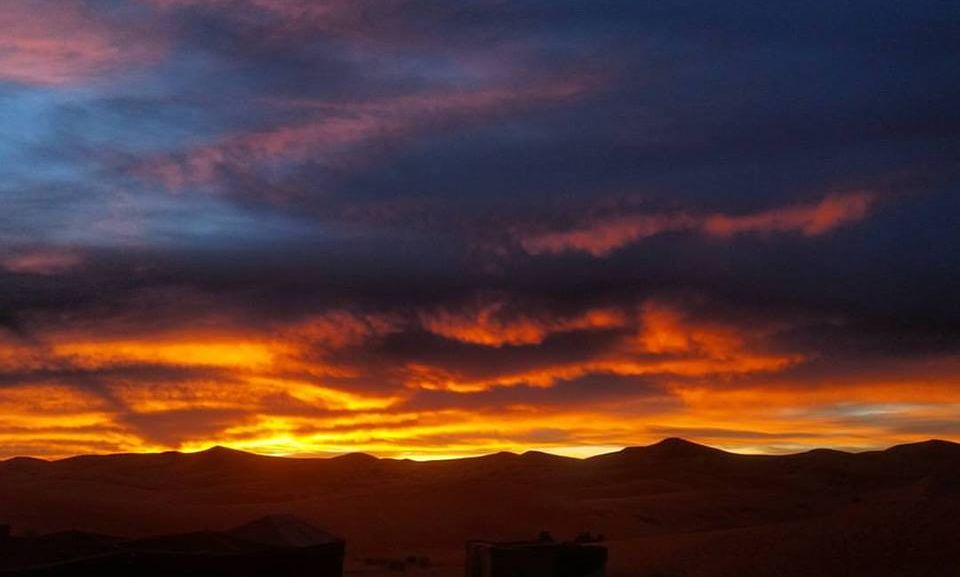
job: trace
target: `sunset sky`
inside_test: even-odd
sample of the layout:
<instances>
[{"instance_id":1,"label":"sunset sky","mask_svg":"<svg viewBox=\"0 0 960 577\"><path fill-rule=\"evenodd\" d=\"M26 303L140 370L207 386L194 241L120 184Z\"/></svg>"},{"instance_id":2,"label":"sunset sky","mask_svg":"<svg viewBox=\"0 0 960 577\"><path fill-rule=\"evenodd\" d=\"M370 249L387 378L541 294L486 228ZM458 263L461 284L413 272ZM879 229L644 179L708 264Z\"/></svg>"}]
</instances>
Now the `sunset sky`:
<instances>
[{"instance_id":1,"label":"sunset sky","mask_svg":"<svg viewBox=\"0 0 960 577\"><path fill-rule=\"evenodd\" d=\"M201 449L217 444L268 454L326 455L363 450L381 456L430 458L533 449L583 456L676 435L740 452L783 452L823 446L860 450L927 438L960 439L960 8L942 0L805 1L329 0L4 0L0 5L0 457Z\"/></svg>"}]
</instances>

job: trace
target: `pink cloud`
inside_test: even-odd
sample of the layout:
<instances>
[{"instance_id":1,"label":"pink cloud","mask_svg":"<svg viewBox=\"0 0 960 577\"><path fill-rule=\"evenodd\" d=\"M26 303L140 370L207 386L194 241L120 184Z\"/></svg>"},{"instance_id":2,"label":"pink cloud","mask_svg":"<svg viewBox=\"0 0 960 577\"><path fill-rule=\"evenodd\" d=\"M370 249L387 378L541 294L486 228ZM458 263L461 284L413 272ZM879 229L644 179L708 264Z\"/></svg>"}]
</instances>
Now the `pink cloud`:
<instances>
[{"instance_id":1,"label":"pink cloud","mask_svg":"<svg viewBox=\"0 0 960 577\"><path fill-rule=\"evenodd\" d=\"M76 250L50 247L30 250L9 254L5 256L0 256L0 267L12 273L21 274L51 276L65 273L82 265L84 261L83 255Z\"/></svg>"},{"instance_id":2,"label":"pink cloud","mask_svg":"<svg viewBox=\"0 0 960 577\"><path fill-rule=\"evenodd\" d=\"M297 30L314 30L321 29L335 35L352 37L363 36L362 29L369 28L375 25L376 19L368 18L368 13L385 15L384 9L397 7L406 0L381 0L375 3L370 3L363 0L145 0L152 5L163 10L173 10L194 8L213 9L226 13L235 18L261 18L264 14L268 14L281 21L286 33Z\"/></svg>"},{"instance_id":3,"label":"pink cloud","mask_svg":"<svg viewBox=\"0 0 960 577\"><path fill-rule=\"evenodd\" d=\"M321 33L355 42L383 41L388 34L395 41L398 34L403 35L403 30L391 29L391 17L395 17L398 8L408 0L380 0L373 2L362 0L143 0L162 11L172 11L184 9L216 10L226 17L240 21L254 22L261 27L267 20L274 26L263 29L264 38L273 41L290 42L294 35Z\"/></svg>"},{"instance_id":4,"label":"pink cloud","mask_svg":"<svg viewBox=\"0 0 960 577\"><path fill-rule=\"evenodd\" d=\"M329 0L148 0L152 4L160 8L171 9L195 7L206 7L235 10L242 9L253 9L274 12L286 18L298 18L328 14L338 9L349 5L349 3L339 2L333 2Z\"/></svg>"},{"instance_id":5,"label":"pink cloud","mask_svg":"<svg viewBox=\"0 0 960 577\"><path fill-rule=\"evenodd\" d=\"M873 195L863 192L829 196L815 204L799 205L765 211L743 216L711 215L703 220L702 229L709 234L719 236L728 236L745 233L798 232L807 236L814 236L825 233L838 227L865 218L875 199Z\"/></svg>"},{"instance_id":6,"label":"pink cloud","mask_svg":"<svg viewBox=\"0 0 960 577\"><path fill-rule=\"evenodd\" d=\"M97 12L74 0L8 0L0 4L0 80L39 85L61 85L74 83L94 76L146 61L158 55L158 43L129 27L108 24Z\"/></svg>"},{"instance_id":7,"label":"pink cloud","mask_svg":"<svg viewBox=\"0 0 960 577\"><path fill-rule=\"evenodd\" d=\"M530 254L556 254L566 252L584 252L599 257L606 256L625 246L647 238L670 232L693 231L712 236L723 237L745 234L797 233L807 236L816 236L865 218L876 199L875 195L865 192L830 195L816 203L787 206L744 215L668 213L638 214L595 219L570 230L519 234L519 242L523 249Z\"/></svg>"},{"instance_id":8,"label":"pink cloud","mask_svg":"<svg viewBox=\"0 0 960 577\"><path fill-rule=\"evenodd\" d=\"M220 169L257 166L275 160L298 162L310 157L321 157L330 156L379 135L383 137L396 130L396 125L389 120L367 117L350 118L328 118L297 126L289 126L230 137L214 144L198 147L181 154L153 159L140 168L141 174L156 180L173 189L192 184L202 184L216 181Z\"/></svg>"},{"instance_id":9,"label":"pink cloud","mask_svg":"<svg viewBox=\"0 0 960 577\"><path fill-rule=\"evenodd\" d=\"M536 234L522 237L520 241L523 249L532 254L572 252L586 252L596 256L605 256L622 247L640 240L673 231L689 229L696 226L697 218L682 214L643 214L609 218L593 222L586 226L569 230Z\"/></svg>"},{"instance_id":10,"label":"pink cloud","mask_svg":"<svg viewBox=\"0 0 960 577\"><path fill-rule=\"evenodd\" d=\"M300 162L310 159L332 164L348 161L342 154L350 151L349 162L358 162L356 148L370 142L388 142L413 135L420 131L443 130L452 126L478 122L525 107L577 98L592 86L589 80L545 81L519 88L491 88L472 91L447 91L405 96L362 102L296 101L276 101L277 106L303 110L315 115L313 119L297 125L289 125L228 137L218 142L181 153L152 159L140 168L140 173L175 189L192 184L205 184L215 181L220 170L262 166L274 162Z\"/></svg>"}]
</instances>

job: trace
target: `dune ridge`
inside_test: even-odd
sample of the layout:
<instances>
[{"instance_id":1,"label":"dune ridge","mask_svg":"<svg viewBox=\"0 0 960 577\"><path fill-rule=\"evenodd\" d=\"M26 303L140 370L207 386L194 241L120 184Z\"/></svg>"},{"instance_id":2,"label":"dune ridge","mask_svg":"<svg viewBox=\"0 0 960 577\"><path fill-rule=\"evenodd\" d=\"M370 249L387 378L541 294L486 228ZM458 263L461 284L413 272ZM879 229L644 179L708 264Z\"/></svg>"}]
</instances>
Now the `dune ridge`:
<instances>
[{"instance_id":1,"label":"dune ridge","mask_svg":"<svg viewBox=\"0 0 960 577\"><path fill-rule=\"evenodd\" d=\"M738 575L958 575L960 556L948 542L960 534L960 444L934 440L861 453L821 450L778 456L735 454L680 439L669 440L579 460L535 452L422 462L353 455L317 459L266 457L216 446L204 452L83 456L51 461L18 458L0 462L0 519L21 531L45 532L75 530L132 537L206 529L223 530L266 515L292 513L347 539L349 558L355 567L371 556L422 554L437 560L436 575L459 575L463 541L470 539L524 539L546 529L565 539L585 530L605 535L611 551L610 576L644 575L656 571L688 577Z\"/></svg>"}]
</instances>

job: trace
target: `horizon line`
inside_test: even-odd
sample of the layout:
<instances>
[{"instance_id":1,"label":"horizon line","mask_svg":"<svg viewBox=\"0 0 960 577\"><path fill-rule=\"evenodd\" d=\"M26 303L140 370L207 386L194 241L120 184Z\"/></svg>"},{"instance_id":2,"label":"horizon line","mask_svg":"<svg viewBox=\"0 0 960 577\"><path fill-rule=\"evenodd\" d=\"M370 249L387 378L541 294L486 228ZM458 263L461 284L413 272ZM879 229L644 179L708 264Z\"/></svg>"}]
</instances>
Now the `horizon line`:
<instances>
[{"instance_id":1,"label":"horizon line","mask_svg":"<svg viewBox=\"0 0 960 577\"><path fill-rule=\"evenodd\" d=\"M886 451L899 447L940 443L960 446L960 441L943 438L935 438L869 447L838 447L822 446L772 452L738 450L703 443L682 437L664 437L658 441L645 445L626 445L619 447L603 446L604 451L574 455L551 451L547 448L531 448L519 452L511 450L495 450L491 452L454 455L380 456L370 452L358 451L315 453L272 453L232 447L218 443L196 450L168 450L101 453L80 453L73 455L46 458L28 455L18 455L0 459L0 464L15 460L36 460L51 463L78 458L96 457L143 456L171 454L194 455L216 451L225 451L258 457L295 460L329 460L354 456L378 460L424 462L467 460L502 455L521 456L531 454L543 454L560 458L582 461L597 457L619 453L631 449L651 448L671 443L676 443L709 449L733 455L774 457L796 455L819 451L830 451L852 455Z\"/></svg>"}]
</instances>

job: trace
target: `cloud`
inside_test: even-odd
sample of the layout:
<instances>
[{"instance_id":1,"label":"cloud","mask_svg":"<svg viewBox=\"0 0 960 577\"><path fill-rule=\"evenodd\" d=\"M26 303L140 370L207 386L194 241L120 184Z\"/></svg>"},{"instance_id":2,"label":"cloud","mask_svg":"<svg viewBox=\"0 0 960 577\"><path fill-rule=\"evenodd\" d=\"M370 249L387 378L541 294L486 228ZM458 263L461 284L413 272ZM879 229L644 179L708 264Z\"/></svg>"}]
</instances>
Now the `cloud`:
<instances>
[{"instance_id":1,"label":"cloud","mask_svg":"<svg viewBox=\"0 0 960 577\"><path fill-rule=\"evenodd\" d=\"M218 184L218 179L236 172L254 174L261 170L308 162L327 165L362 164L365 147L375 147L417 136L446 131L454 127L483 123L501 115L509 115L533 106L576 99L591 89L593 82L571 80L550 80L529 85L461 90L445 90L360 102L298 101L276 101L274 105L308 114L296 123L229 137L216 143L168 156L151 159L137 169L142 175L176 189L191 185Z\"/></svg>"},{"instance_id":2,"label":"cloud","mask_svg":"<svg viewBox=\"0 0 960 577\"><path fill-rule=\"evenodd\" d=\"M500 320L491 320L505 311L502 301L476 301L459 312L448 309L438 315L413 317L331 310L311 318L240 335L226 330L146 334L141 329L135 337L101 336L89 329L67 331L62 327L47 328L32 342L7 341L0 356L0 395L9 406L0 430L14 446L24 446L23 430L47 439L52 451L67 422L92 434L100 429L117 439L116 449L191 447L205 439L234 440L242 446L329 451L382 434L410 439L408 448L419 445L418 436L440 437L462 429L464 443L471 433L460 424L463 410L484 413L503 402L516 409L516 440L547 426L539 418L526 422L521 414L538 405L562 421L573 404L586 409L611 403L648 402L650 410L662 410L670 397L660 379L731 375L780 370L797 360L749 351L747 342L759 337L744 329L691 322L678 308L651 302L633 316L616 309L590 309L561 316L523 313ZM565 340L584 341L597 331L611 332L606 345L563 357L555 353ZM391 340L416 338L426 326L437 331L415 348L388 353ZM510 342L516 359L497 364L484 363ZM44 403L27 406L26 398L53 391ZM475 361L455 351L483 351ZM416 425L393 429L396 420L404 424L415 418ZM375 387L366 386L366 379L384 379ZM431 391L453 396L429 398ZM575 402L580 394L591 397L584 403Z\"/></svg>"},{"instance_id":3,"label":"cloud","mask_svg":"<svg viewBox=\"0 0 960 577\"><path fill-rule=\"evenodd\" d=\"M517 346L503 346L515 332L510 325L481 324L494 341L462 339L460 333L432 336L457 347L447 352L441 347L427 364L414 365L424 350L386 354L383 341L418 334L422 320L393 317L389 323L339 310L262 334L274 334L273 340L224 335L173 343L144 338L139 345L100 341L86 343L79 334L46 337L54 346L22 344L0 359L0 372L11 378L0 381L0 438L6 451L29 450L41 455L71 454L77 451L195 449L218 443L274 454L329 454L361 449L386 455L423 457L474 454L499 447L515 449L579 447L580 454L653 439L678 430L726 446L785 447L827 443L872 447L870 434L887 421L877 410L895 415L884 438L910 439L912 422L927 414L945 418L951 385L942 379L956 368L926 365L931 377L910 391L877 378L890 370L811 388L799 371L811 361L804 354L778 351L772 342L784 327L768 321L731 323L703 318L680 303L646 301L633 316L583 313L556 317L542 326L558 330ZM555 339L588 338L598 327L587 318L611 320L615 338L578 358L556 354ZM313 359L328 355L354 370L349 377L303 377ZM470 350L485 351L504 362L486 366L465 364L462 353ZM361 377L387 378L378 390L367 389ZM265 355L251 354L242 343L260 342ZM457 319L474 319L475 307L467 307ZM518 358L512 362L502 356L508 347ZM829 427L843 419L842 435ZM343 325L343 339L328 332ZM303 353L325 349L319 357Z\"/></svg>"},{"instance_id":4,"label":"cloud","mask_svg":"<svg viewBox=\"0 0 960 577\"><path fill-rule=\"evenodd\" d=\"M655 375L666 380L708 376L721 377L743 374L775 373L803 360L801 355L766 352L759 346L763 332L690 319L679 309L652 300L642 306L635 320L628 322L623 317L590 311L571 320L557 319L553 326L557 332L577 330L587 334L599 328L628 328L619 339L612 340L606 347L578 355L549 354L546 361L534 355L512 364L504 354L499 366L489 369L481 363L475 366L449 359L445 365L428 361L411 361L406 365L408 386L432 390L446 390L469 393L504 387L528 386L550 388L559 382L595 374L641 377ZM522 321L519 325L484 323L479 327L456 325L449 338L485 346L502 346L511 337L516 345L543 341L547 325L531 325Z\"/></svg>"},{"instance_id":5,"label":"cloud","mask_svg":"<svg viewBox=\"0 0 960 577\"><path fill-rule=\"evenodd\" d=\"M401 330L401 321L397 316L367 313L354 313L344 310L332 310L304 319L288 329L289 334L312 345L317 345L334 349L360 345L372 338L380 337Z\"/></svg>"},{"instance_id":6,"label":"cloud","mask_svg":"<svg viewBox=\"0 0 960 577\"><path fill-rule=\"evenodd\" d=\"M242 14L246 11L261 11L275 14L287 20L294 21L333 14L348 7L351 3L338 0L324 0L320 1L302 0L147 0L152 4L158 7L168 9L199 8L225 10Z\"/></svg>"},{"instance_id":7,"label":"cloud","mask_svg":"<svg viewBox=\"0 0 960 577\"><path fill-rule=\"evenodd\" d=\"M75 249L51 247L43 247L25 250L11 251L5 256L0 256L0 267L12 273L28 275L57 275L66 273L79 267L84 263L84 257L82 253Z\"/></svg>"},{"instance_id":8,"label":"cloud","mask_svg":"<svg viewBox=\"0 0 960 577\"><path fill-rule=\"evenodd\" d=\"M877 198L874 194L861 192L828 195L816 203L794 205L741 215L719 214L639 214L599 218L567 231L526 234L520 235L520 245L531 254L554 254L566 252L584 252L597 257L604 257L623 247L648 238L671 232L691 231L722 238L746 234L797 233L806 236L818 236L865 218Z\"/></svg>"},{"instance_id":9,"label":"cloud","mask_svg":"<svg viewBox=\"0 0 960 577\"><path fill-rule=\"evenodd\" d=\"M750 233L765 234L779 232L798 232L806 236L815 236L824 234L836 228L864 219L876 198L873 194L861 192L829 195L816 204L799 205L759 212L751 215L732 216L720 214L707 216L702 224L702 229L708 234L718 236L728 236Z\"/></svg>"},{"instance_id":10,"label":"cloud","mask_svg":"<svg viewBox=\"0 0 960 577\"><path fill-rule=\"evenodd\" d=\"M612 329L622 327L626 322L622 313L614 309L592 309L568 318L538 318L525 315L522 311L511 311L507 303L502 300L493 299L478 303L473 309L456 311L442 310L421 313L420 319L424 329L443 337L469 343L494 347L539 344L551 334L575 331Z\"/></svg>"},{"instance_id":11,"label":"cloud","mask_svg":"<svg viewBox=\"0 0 960 577\"><path fill-rule=\"evenodd\" d=\"M90 78L157 59L160 53L160 43L135 25L112 22L95 8L80 0L12 0L0 6L0 27L5 31L0 40L0 79L29 85L54 86L74 84Z\"/></svg>"}]
</instances>

